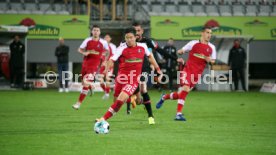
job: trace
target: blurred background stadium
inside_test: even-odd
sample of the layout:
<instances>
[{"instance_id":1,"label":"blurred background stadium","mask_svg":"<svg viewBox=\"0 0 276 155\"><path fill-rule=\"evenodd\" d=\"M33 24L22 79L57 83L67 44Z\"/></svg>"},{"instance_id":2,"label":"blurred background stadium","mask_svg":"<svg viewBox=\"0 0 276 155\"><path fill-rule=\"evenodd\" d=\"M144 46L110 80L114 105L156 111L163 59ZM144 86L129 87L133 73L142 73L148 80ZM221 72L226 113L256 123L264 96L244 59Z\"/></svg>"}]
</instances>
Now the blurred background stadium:
<instances>
[{"instance_id":1,"label":"blurred background stadium","mask_svg":"<svg viewBox=\"0 0 276 155\"><path fill-rule=\"evenodd\" d=\"M163 0L66 0L2 0L0 3L0 16L1 34L0 43L1 65L1 88L5 89L9 87L8 63L9 51L8 45L11 43L15 34L21 35L21 39L26 46L24 80L34 82L36 87L52 87L44 84L41 80L45 72L51 70L57 72L56 59L54 52L55 48L58 44L57 39L62 36L65 40L65 42L70 48L69 61L69 69L75 73L80 73L80 65L82 61L82 56L76 52L80 44L85 38L89 36L89 27L94 24L100 25L102 31L102 35L109 33L113 39L112 41L117 47L122 40L122 33L125 28L130 26L134 22L142 23L145 31L144 35L152 38L158 42L159 46L164 46L169 38L174 38L177 50L190 40L199 38L199 28L205 25L214 27L214 35L212 42L216 45L218 53L218 64L223 65L227 65L228 53L233 44L233 40L238 38L247 52L248 60L246 67L246 72L247 86L251 89L260 89L263 83L270 82L274 83L276 76L276 11L276 0ZM216 86L215 90L229 90L229 86ZM10 26L26 26L27 30L18 29L16 30ZM210 86L199 87L199 89L210 90ZM217 70L226 70L222 67L218 66Z\"/></svg>"},{"instance_id":2,"label":"blurred background stadium","mask_svg":"<svg viewBox=\"0 0 276 155\"><path fill-rule=\"evenodd\" d=\"M190 154L211 155L217 154L230 155L242 154L247 155L276 154L276 103L276 83L276 0L128 0L0 0L0 136L0 154L60 154L80 154L107 155L111 154L130 155L165 155L169 154L176 155ZM101 26L102 36L109 33L113 39L113 43L117 46L122 42L124 29L131 26L133 22L141 23L145 31L144 36L153 38L161 48L166 45L169 38L173 38L175 47L179 49L192 39L199 39L201 27L210 25L213 29L213 37L210 41L216 45L218 59L213 67L207 66L203 74L209 73L211 69L217 74L227 75L226 81L230 80L228 75L229 67L227 62L229 53L235 39L240 40L242 47L246 49L247 59L245 67L246 82L249 92L234 91L230 92L233 85L216 83L216 78L214 84L201 84L196 86L198 91L193 91L188 97L184 112L187 119L186 123L174 121L176 105L176 101L167 101L161 110L153 109L156 125L148 125L146 113L142 106L138 106L133 110L131 115L127 115L125 106L114 118L108 120L111 126L110 135L95 135L92 129L95 118L101 117L113 101L112 96L107 100L101 100L102 93L95 93L92 97L88 97L80 110L76 111L71 108L78 96L81 87L80 83L70 83L71 93L58 93L58 82L48 85L44 78L45 74L49 71L57 72L57 59L55 55L55 49L58 45L58 40L62 37L70 48L69 57L69 70L78 75L81 69L82 57L77 51L83 40L89 36L89 28L95 24ZM9 46L15 35L19 35L22 42L25 46L23 79L25 83L24 88L33 91L22 91L21 87L11 87L9 62L11 53ZM161 92L151 89L150 94L153 108L159 100ZM161 65L165 59L157 55L156 58ZM162 86L164 92L170 92L167 86ZM259 93L260 90L273 93ZM81 81L73 77L72 81ZM162 71L166 72L166 65ZM185 54L184 59L189 55Z\"/></svg>"}]
</instances>

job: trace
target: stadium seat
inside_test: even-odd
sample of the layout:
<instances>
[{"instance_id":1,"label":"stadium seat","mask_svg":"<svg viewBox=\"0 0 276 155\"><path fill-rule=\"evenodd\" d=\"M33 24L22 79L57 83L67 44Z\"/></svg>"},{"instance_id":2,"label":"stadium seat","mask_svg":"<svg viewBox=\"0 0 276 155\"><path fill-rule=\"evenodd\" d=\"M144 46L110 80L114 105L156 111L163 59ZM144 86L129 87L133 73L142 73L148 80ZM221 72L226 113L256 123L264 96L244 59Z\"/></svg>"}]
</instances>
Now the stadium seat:
<instances>
[{"instance_id":1,"label":"stadium seat","mask_svg":"<svg viewBox=\"0 0 276 155\"><path fill-rule=\"evenodd\" d=\"M257 6L255 5L246 5L246 12L245 16L256 16L257 8Z\"/></svg>"},{"instance_id":2,"label":"stadium seat","mask_svg":"<svg viewBox=\"0 0 276 155\"><path fill-rule=\"evenodd\" d=\"M216 5L206 5L206 12L208 16L219 16L219 13Z\"/></svg>"},{"instance_id":3,"label":"stadium seat","mask_svg":"<svg viewBox=\"0 0 276 155\"><path fill-rule=\"evenodd\" d=\"M24 3L25 10L30 10L31 11L38 10L37 4L33 3Z\"/></svg>"},{"instance_id":4,"label":"stadium seat","mask_svg":"<svg viewBox=\"0 0 276 155\"><path fill-rule=\"evenodd\" d=\"M232 16L230 5L219 5L218 8L219 6L219 11L221 16Z\"/></svg>"},{"instance_id":5,"label":"stadium seat","mask_svg":"<svg viewBox=\"0 0 276 155\"><path fill-rule=\"evenodd\" d=\"M189 5L180 5L179 7L179 11L182 15L187 16L194 16L194 13L191 12L191 9Z\"/></svg>"},{"instance_id":6,"label":"stadium seat","mask_svg":"<svg viewBox=\"0 0 276 155\"><path fill-rule=\"evenodd\" d=\"M52 15L57 14L57 12L52 10L48 10L43 13L45 14Z\"/></svg>"},{"instance_id":7,"label":"stadium seat","mask_svg":"<svg viewBox=\"0 0 276 155\"><path fill-rule=\"evenodd\" d=\"M158 15L163 12L164 12L163 5L159 2L155 2L151 4L151 9L152 7L151 12L148 13L151 15Z\"/></svg>"},{"instance_id":8,"label":"stadium seat","mask_svg":"<svg viewBox=\"0 0 276 155\"><path fill-rule=\"evenodd\" d=\"M13 10L9 9L8 11L7 9L5 13L8 14L18 14L17 10Z\"/></svg>"},{"instance_id":9,"label":"stadium seat","mask_svg":"<svg viewBox=\"0 0 276 155\"><path fill-rule=\"evenodd\" d=\"M10 6L11 10L17 10L18 11L23 10L23 6L22 3L10 3Z\"/></svg>"},{"instance_id":10,"label":"stadium seat","mask_svg":"<svg viewBox=\"0 0 276 155\"><path fill-rule=\"evenodd\" d=\"M272 11L270 15L272 16L276 16L276 5L274 5L273 8L273 13Z\"/></svg>"},{"instance_id":11,"label":"stadium seat","mask_svg":"<svg viewBox=\"0 0 276 155\"><path fill-rule=\"evenodd\" d=\"M260 5L259 7L259 11L258 16L269 16L269 15L271 11L271 7L268 5Z\"/></svg>"},{"instance_id":12,"label":"stadium seat","mask_svg":"<svg viewBox=\"0 0 276 155\"><path fill-rule=\"evenodd\" d=\"M31 10L20 10L19 9L18 14L32 14Z\"/></svg>"},{"instance_id":13,"label":"stadium seat","mask_svg":"<svg viewBox=\"0 0 276 155\"><path fill-rule=\"evenodd\" d=\"M165 11L170 13L177 12L177 6L173 3L165 3Z\"/></svg>"},{"instance_id":14,"label":"stadium seat","mask_svg":"<svg viewBox=\"0 0 276 155\"><path fill-rule=\"evenodd\" d=\"M39 3L39 10L44 11L42 12L46 12L48 10L52 10L52 6L48 3Z\"/></svg>"},{"instance_id":15,"label":"stadium seat","mask_svg":"<svg viewBox=\"0 0 276 155\"><path fill-rule=\"evenodd\" d=\"M234 5L232 6L233 10L233 16L244 16L244 11L245 13L244 8L244 6L242 5L236 4L238 5Z\"/></svg>"},{"instance_id":16,"label":"stadium seat","mask_svg":"<svg viewBox=\"0 0 276 155\"><path fill-rule=\"evenodd\" d=\"M8 7L6 2L0 2L0 9L1 13L5 13L5 11L6 11Z\"/></svg>"},{"instance_id":17,"label":"stadium seat","mask_svg":"<svg viewBox=\"0 0 276 155\"><path fill-rule=\"evenodd\" d=\"M60 10L62 11L57 11L58 14L67 15L71 14L69 12L65 10Z\"/></svg>"},{"instance_id":18,"label":"stadium seat","mask_svg":"<svg viewBox=\"0 0 276 155\"><path fill-rule=\"evenodd\" d=\"M201 5L192 5L192 9L194 14L197 16L207 16L207 14L205 12L204 6L200 4Z\"/></svg>"},{"instance_id":19,"label":"stadium seat","mask_svg":"<svg viewBox=\"0 0 276 155\"><path fill-rule=\"evenodd\" d=\"M147 12L150 12L150 6L147 3L144 2L140 3L141 7ZM139 3L138 4L139 4Z\"/></svg>"},{"instance_id":20,"label":"stadium seat","mask_svg":"<svg viewBox=\"0 0 276 155\"><path fill-rule=\"evenodd\" d=\"M40 10L34 10L33 9L32 14L44 14L44 12Z\"/></svg>"}]
</instances>

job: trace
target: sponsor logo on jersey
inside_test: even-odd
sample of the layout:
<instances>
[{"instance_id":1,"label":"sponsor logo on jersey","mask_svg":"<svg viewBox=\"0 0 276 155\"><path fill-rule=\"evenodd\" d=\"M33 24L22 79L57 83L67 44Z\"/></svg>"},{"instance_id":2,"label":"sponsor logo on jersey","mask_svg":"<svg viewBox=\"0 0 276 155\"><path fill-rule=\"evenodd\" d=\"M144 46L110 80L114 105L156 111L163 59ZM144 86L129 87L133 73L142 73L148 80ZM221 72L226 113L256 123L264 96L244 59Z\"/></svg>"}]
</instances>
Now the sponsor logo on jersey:
<instances>
[{"instance_id":1,"label":"sponsor logo on jersey","mask_svg":"<svg viewBox=\"0 0 276 155\"><path fill-rule=\"evenodd\" d=\"M198 58L203 59L205 59L205 56L203 55L198 53L194 53L193 55Z\"/></svg>"},{"instance_id":2,"label":"sponsor logo on jersey","mask_svg":"<svg viewBox=\"0 0 276 155\"><path fill-rule=\"evenodd\" d=\"M87 50L87 52L91 53L89 54L99 55L100 53L100 52L93 50Z\"/></svg>"},{"instance_id":3,"label":"sponsor logo on jersey","mask_svg":"<svg viewBox=\"0 0 276 155\"><path fill-rule=\"evenodd\" d=\"M131 63L138 63L144 61L142 59L136 58L134 59L126 59L126 61L124 62Z\"/></svg>"}]
</instances>

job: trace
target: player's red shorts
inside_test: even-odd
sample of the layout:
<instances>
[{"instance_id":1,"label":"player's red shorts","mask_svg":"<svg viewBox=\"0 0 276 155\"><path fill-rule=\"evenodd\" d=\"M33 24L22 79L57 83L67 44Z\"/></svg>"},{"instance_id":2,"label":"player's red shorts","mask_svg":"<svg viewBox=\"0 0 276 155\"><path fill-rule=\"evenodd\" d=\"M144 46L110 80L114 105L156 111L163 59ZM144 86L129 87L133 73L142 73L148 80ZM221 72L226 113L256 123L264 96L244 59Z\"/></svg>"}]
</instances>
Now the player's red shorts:
<instances>
[{"instance_id":1,"label":"player's red shorts","mask_svg":"<svg viewBox=\"0 0 276 155\"><path fill-rule=\"evenodd\" d=\"M129 95L130 96L134 93L138 86L139 85L137 81L137 83L130 84L126 83L128 84L122 84L116 81L115 84L114 93L114 97L118 97L119 95L122 91Z\"/></svg>"},{"instance_id":2,"label":"player's red shorts","mask_svg":"<svg viewBox=\"0 0 276 155\"><path fill-rule=\"evenodd\" d=\"M193 88L198 82L198 79L201 78L201 74L198 72L190 70L188 67L184 67L184 68L181 74L180 75L180 82L181 86L185 85L191 87L189 88Z\"/></svg>"},{"instance_id":3,"label":"player's red shorts","mask_svg":"<svg viewBox=\"0 0 276 155\"><path fill-rule=\"evenodd\" d=\"M94 77L97 71L97 68L86 67L82 67L81 74L82 75L82 79L88 76L89 75L93 75Z\"/></svg>"},{"instance_id":4,"label":"player's red shorts","mask_svg":"<svg viewBox=\"0 0 276 155\"><path fill-rule=\"evenodd\" d=\"M105 66L101 66L100 70L100 74L103 74L104 76L108 76L111 77L113 73L113 69L109 69L107 73L104 74L103 73L105 70Z\"/></svg>"}]
</instances>

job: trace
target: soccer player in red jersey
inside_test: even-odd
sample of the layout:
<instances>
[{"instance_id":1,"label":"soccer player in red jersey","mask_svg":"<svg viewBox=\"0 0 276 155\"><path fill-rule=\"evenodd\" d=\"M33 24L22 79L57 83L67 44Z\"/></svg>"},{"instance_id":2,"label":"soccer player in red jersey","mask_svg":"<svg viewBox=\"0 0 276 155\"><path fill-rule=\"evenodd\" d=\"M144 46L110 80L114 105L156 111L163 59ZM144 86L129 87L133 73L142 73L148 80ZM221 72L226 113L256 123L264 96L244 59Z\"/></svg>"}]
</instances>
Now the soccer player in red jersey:
<instances>
[{"instance_id":1,"label":"soccer player in red jersey","mask_svg":"<svg viewBox=\"0 0 276 155\"><path fill-rule=\"evenodd\" d=\"M187 121L182 113L182 111L186 97L189 92L194 86L198 81L207 63L209 63L213 64L216 58L216 50L214 45L209 42L212 34L212 29L208 27L204 27L202 30L200 40L193 40L186 44L182 49L178 50L179 55L180 54L184 54L185 52L189 52L189 56L184 68L183 71L182 77L180 77L180 81L182 88L183 89L179 92L175 92L168 94L162 95L160 101L156 104L156 108L159 109L163 105L164 101L169 99L174 100L178 99L177 112L175 119L175 120L180 121Z\"/></svg>"},{"instance_id":2,"label":"soccer player in red jersey","mask_svg":"<svg viewBox=\"0 0 276 155\"><path fill-rule=\"evenodd\" d=\"M159 67L154 58L148 49L147 45L143 43L137 43L135 36L136 32L134 28L128 28L125 33L125 39L126 43L122 43L117 49L113 56L112 56L108 62L106 70L113 66L114 61L119 61L119 65L118 74L115 80L115 84L114 95L115 101L110 107L103 117L95 121L100 121L108 119L118 112L125 101L134 93L137 88L139 84L139 80L141 75L142 67L144 59L144 55L148 56L149 61L154 67L161 76L162 73Z\"/></svg>"},{"instance_id":3,"label":"soccer player in red jersey","mask_svg":"<svg viewBox=\"0 0 276 155\"><path fill-rule=\"evenodd\" d=\"M79 48L78 52L82 54L84 56L81 73L82 75L82 83L83 87L78 100L72 107L77 110L81 107L80 106L85 98L89 91L89 89L93 89L91 84L94 80L96 74L98 70L98 65L100 67L102 54L109 50L108 43L104 40L100 38L100 27L96 25L93 25L92 30L91 28L92 37L86 38L82 43Z\"/></svg>"},{"instance_id":4,"label":"soccer player in red jersey","mask_svg":"<svg viewBox=\"0 0 276 155\"><path fill-rule=\"evenodd\" d=\"M105 60L102 64L100 71L100 73L103 77L100 84L101 87L104 91L104 97L103 95L102 99L109 99L110 85L110 79L113 73L113 68L111 68L105 73L104 73L106 66L106 62ZM109 53L110 53L108 58L106 59L105 56L102 57L103 61L104 59L108 60L109 60L110 57L113 56L114 52L116 51L116 47L111 41L112 39L110 35L108 34L106 34L104 38L104 40L106 40L108 44L109 48Z\"/></svg>"}]
</instances>

